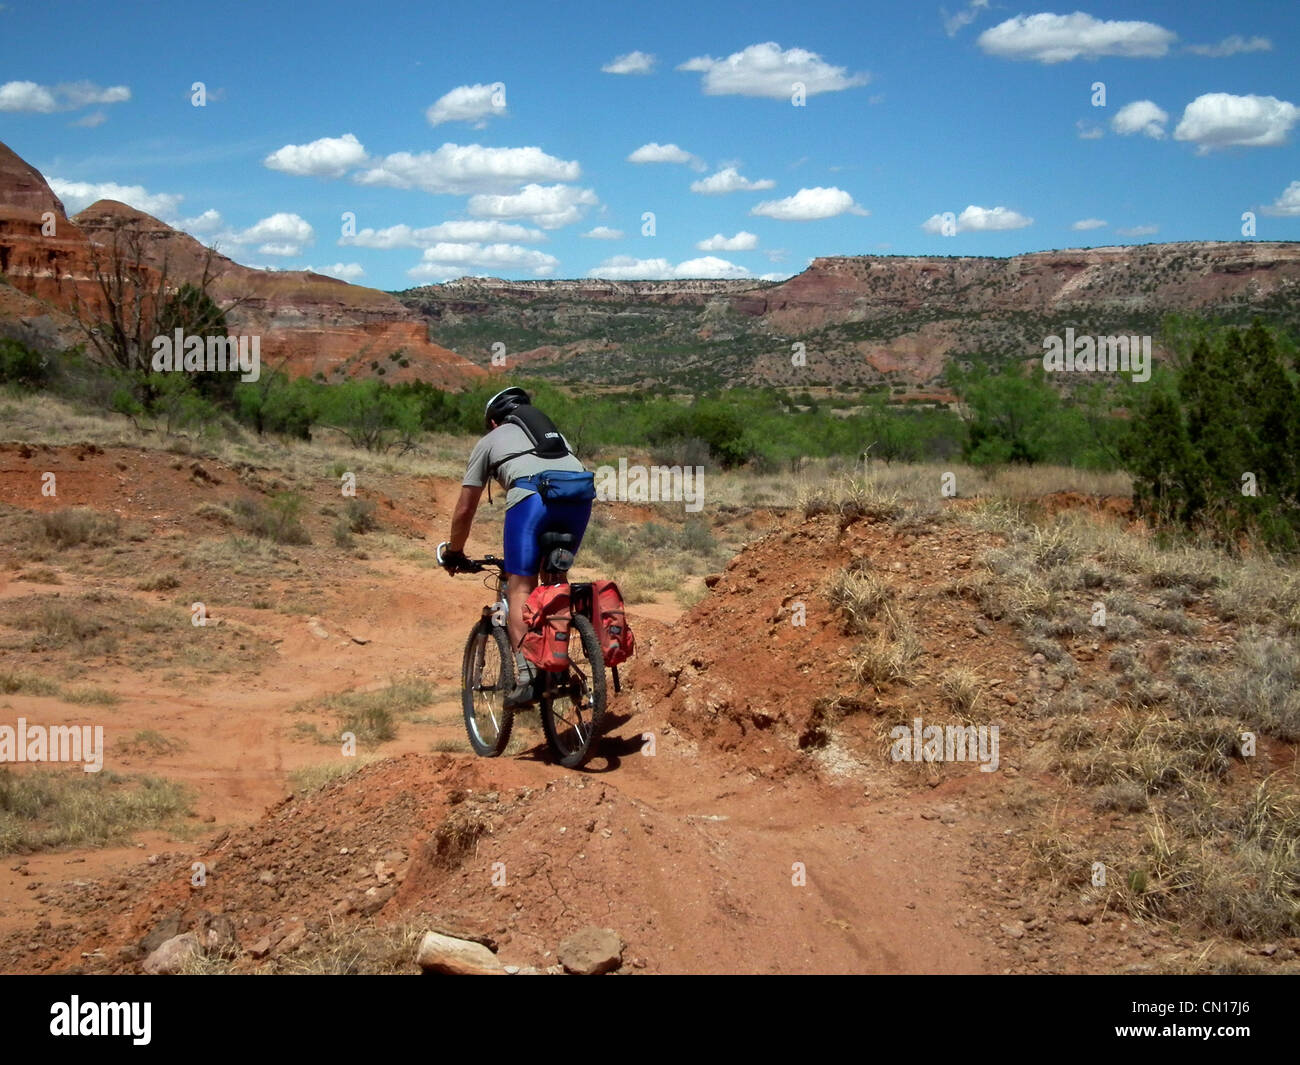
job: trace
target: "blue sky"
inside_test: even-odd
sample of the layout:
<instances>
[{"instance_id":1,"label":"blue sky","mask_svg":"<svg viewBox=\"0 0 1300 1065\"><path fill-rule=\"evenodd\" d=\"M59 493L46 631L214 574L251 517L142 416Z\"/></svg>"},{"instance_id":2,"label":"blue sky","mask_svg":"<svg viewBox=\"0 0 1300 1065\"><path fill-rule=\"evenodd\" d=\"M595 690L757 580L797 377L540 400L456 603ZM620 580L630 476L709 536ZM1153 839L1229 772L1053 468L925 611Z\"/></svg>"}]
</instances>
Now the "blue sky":
<instances>
[{"instance_id":1,"label":"blue sky","mask_svg":"<svg viewBox=\"0 0 1300 1065\"><path fill-rule=\"evenodd\" d=\"M1300 3L1282 0L1238 4L1161 2L1022 7L991 0L891 3L517 3L501 0L478 7L421 3L96 3L8 0L0 6L0 139L43 172L73 213L101 195L123 200L184 228L246 265L319 271L387 290L474 274L508 277L787 277L821 254L1011 254L1056 248L1156 241L1242 239L1242 212L1254 212L1257 239L1300 240ZM205 106L193 106L195 82L206 89Z\"/></svg>"}]
</instances>

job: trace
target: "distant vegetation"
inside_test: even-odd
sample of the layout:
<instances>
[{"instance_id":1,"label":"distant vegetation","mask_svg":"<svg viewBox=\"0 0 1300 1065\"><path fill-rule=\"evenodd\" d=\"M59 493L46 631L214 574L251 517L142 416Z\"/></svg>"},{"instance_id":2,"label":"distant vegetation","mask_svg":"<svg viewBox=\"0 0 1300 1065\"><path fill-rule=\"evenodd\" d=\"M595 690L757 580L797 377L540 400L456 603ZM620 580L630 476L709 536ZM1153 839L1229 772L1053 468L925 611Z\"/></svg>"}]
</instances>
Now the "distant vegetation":
<instances>
[{"instance_id":1,"label":"distant vegetation","mask_svg":"<svg viewBox=\"0 0 1300 1065\"><path fill-rule=\"evenodd\" d=\"M1300 465L1296 458L1300 421L1296 344L1291 335L1258 323L1242 328L1173 316L1161 326L1159 345L1174 355L1141 384L1118 374L1048 374L1019 360L988 355L949 365L944 380L960 401L953 405L894 402L887 385L829 390L741 387L662 395L636 389L600 392L518 377L585 458L622 454L648 456L655 462L749 469L764 473L796 469L808 458L913 462L961 460L982 467L1043 464L1134 474L1136 502L1157 523L1211 532L1224 542L1256 533L1272 546L1300 547ZM342 434L353 446L377 452L418 450L426 433L481 434L483 405L502 379L454 394L421 382L292 380L266 368L257 382L211 382L202 375L152 374L139 381L76 350L47 358L7 339L0 342L0 381L17 393L43 388L99 409L115 410L162 433L219 434L244 431L309 439L322 429ZM213 307L193 292L181 292L168 320L212 319ZM75 543L91 533L72 527L46 533ZM296 515L287 514L280 524L294 527Z\"/></svg>"},{"instance_id":2,"label":"distant vegetation","mask_svg":"<svg viewBox=\"0 0 1300 1065\"><path fill-rule=\"evenodd\" d=\"M1229 545L1245 537L1293 551L1300 543L1300 393L1296 384L1296 347L1257 322L1248 329L1210 330L1189 325L1180 337L1175 363L1153 379L1134 410L1133 430L1124 440L1124 461L1134 475L1134 496L1141 509L1157 521L1205 531Z\"/></svg>"}]
</instances>

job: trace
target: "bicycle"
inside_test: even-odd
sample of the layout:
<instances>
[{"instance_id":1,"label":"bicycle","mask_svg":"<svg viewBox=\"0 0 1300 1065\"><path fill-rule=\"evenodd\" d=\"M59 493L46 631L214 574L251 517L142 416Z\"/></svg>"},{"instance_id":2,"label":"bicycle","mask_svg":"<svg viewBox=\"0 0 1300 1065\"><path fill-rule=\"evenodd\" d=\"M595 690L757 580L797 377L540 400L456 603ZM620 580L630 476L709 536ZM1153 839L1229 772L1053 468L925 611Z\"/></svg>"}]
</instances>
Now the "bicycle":
<instances>
[{"instance_id":1,"label":"bicycle","mask_svg":"<svg viewBox=\"0 0 1300 1065\"><path fill-rule=\"evenodd\" d=\"M565 671L539 671L535 689L544 733L549 747L559 764L567 768L579 768L594 754L606 708L605 660L590 616L592 605L590 583L570 584L571 629L579 638L569 640L569 664ZM504 707L504 698L516 685L515 659L506 628L507 609L505 559L491 555L459 565L462 572L478 573L495 568L494 601L484 607L467 640L462 667L462 705L469 741L476 754L486 757L500 756L509 744L516 708ZM540 539L543 560L538 580L542 584L565 583L573 559L571 534L543 533ZM442 565L445 542L437 548L437 562Z\"/></svg>"}]
</instances>

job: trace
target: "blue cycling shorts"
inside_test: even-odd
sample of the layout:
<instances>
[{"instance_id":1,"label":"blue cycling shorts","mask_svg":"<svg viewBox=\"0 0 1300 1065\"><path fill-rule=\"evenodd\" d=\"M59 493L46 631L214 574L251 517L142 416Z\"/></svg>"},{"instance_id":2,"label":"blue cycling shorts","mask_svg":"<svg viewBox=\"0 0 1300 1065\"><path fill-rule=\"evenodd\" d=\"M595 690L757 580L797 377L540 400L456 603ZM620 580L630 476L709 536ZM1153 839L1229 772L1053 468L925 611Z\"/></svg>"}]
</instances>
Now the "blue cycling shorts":
<instances>
[{"instance_id":1,"label":"blue cycling shorts","mask_svg":"<svg viewBox=\"0 0 1300 1065\"><path fill-rule=\"evenodd\" d=\"M535 492L507 509L504 521L504 556L506 573L520 576L537 576L540 564L540 549L538 541L543 532L571 533L575 541L572 550L576 554L588 524L592 506L591 502L571 503L548 502Z\"/></svg>"}]
</instances>

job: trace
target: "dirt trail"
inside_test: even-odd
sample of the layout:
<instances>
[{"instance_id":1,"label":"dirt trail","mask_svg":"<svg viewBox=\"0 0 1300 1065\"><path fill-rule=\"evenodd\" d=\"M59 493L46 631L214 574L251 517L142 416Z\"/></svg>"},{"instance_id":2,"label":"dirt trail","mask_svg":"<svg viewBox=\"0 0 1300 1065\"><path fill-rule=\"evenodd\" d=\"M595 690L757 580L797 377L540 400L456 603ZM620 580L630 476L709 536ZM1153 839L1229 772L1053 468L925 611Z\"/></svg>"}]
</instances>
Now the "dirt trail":
<instances>
[{"instance_id":1,"label":"dirt trail","mask_svg":"<svg viewBox=\"0 0 1300 1065\"><path fill-rule=\"evenodd\" d=\"M456 685L464 633L487 595L476 579L452 579L414 558L385 555L356 561L317 548L298 552L319 607L305 616L222 600L222 571L175 562L165 535L193 526L195 505L247 493L259 476L204 460L202 477L161 455L127 449L16 449L0 454L0 501L31 511L54 507L30 490L39 470L66 468L57 505L94 505L147 525L154 535L131 547L136 573L180 565L185 581L178 592L157 593L53 555L41 565L58 571L58 587L13 579L24 564L11 561L0 586L0 601L54 591L67 599L99 587L148 608L212 590L215 641L250 638L263 653L256 666L231 674L164 677L119 655L93 665L93 681L120 694L117 706L87 707L20 693L0 699L3 715L59 722L104 721L112 769L154 773L196 788L194 842L142 835L135 846L7 858L0 873L0 970L135 970L136 956L120 952L171 911L230 912L243 943L266 933L283 953L334 917L373 914L385 922L424 912L492 938L508 961L547 965L560 938L589 922L618 928L638 969L653 972L1001 972L1016 961L1015 945L996 938L1010 912L990 896L989 836L1002 832L979 772L949 773L933 788L870 753L880 721L862 715L844 720L847 748L800 749L819 698L836 694L848 641L817 590L829 564L863 549L834 529L791 518L734 562L719 587L687 616L661 602L631 613L641 646L600 757L582 774L550 765L534 718L522 718L531 745L511 759L475 759L465 745ZM288 803L288 772L338 757L337 748L302 736L303 706L330 693L376 688L399 676L417 676L435 686L436 704L375 751L383 760ZM385 528L427 532L429 549L446 526L454 485L391 476L383 482ZM181 740L183 748L167 754L115 755L123 740L148 728ZM806 600L815 624L795 630L783 614L794 597ZM206 888L191 889L188 870L198 857L215 870ZM40 670L43 656L6 652L4 667ZM973 543L935 545L934 558L969 557ZM334 498L323 478L310 504ZM641 753L652 733L656 753Z\"/></svg>"}]
</instances>

